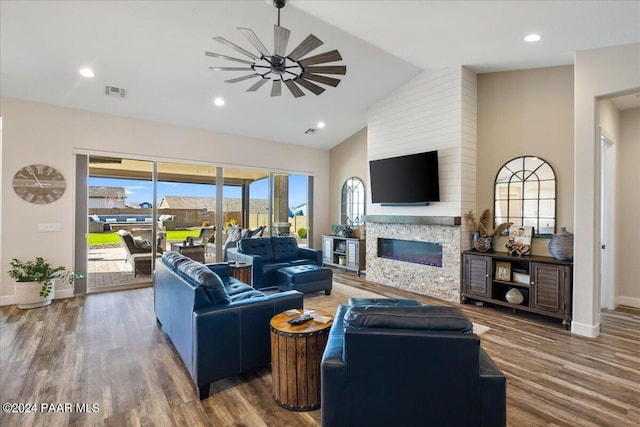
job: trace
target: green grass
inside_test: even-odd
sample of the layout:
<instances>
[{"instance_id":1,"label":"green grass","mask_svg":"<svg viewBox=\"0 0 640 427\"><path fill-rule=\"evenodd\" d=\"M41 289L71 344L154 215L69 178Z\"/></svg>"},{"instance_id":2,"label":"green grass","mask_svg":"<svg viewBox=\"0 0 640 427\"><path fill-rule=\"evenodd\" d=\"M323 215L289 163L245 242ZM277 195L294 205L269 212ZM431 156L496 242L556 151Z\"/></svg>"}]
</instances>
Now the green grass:
<instances>
[{"instance_id":1,"label":"green grass","mask_svg":"<svg viewBox=\"0 0 640 427\"><path fill-rule=\"evenodd\" d=\"M102 233L89 233L88 240L88 245L97 245L106 244L119 243L120 241L119 235L115 232L106 232ZM195 237L199 235L199 230L174 230L172 231L167 231L167 240L172 241L179 241L184 240L188 237L192 236Z\"/></svg>"}]
</instances>

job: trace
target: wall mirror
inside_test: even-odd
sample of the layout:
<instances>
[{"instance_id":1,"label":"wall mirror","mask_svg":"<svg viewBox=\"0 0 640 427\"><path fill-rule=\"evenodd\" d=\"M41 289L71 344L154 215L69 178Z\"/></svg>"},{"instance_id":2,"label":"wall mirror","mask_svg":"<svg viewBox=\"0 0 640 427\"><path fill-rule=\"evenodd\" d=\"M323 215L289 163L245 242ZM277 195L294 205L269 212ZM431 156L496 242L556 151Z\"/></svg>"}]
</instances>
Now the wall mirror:
<instances>
[{"instance_id":1,"label":"wall mirror","mask_svg":"<svg viewBox=\"0 0 640 427\"><path fill-rule=\"evenodd\" d=\"M358 226L362 225L363 220L363 216L365 213L365 190L364 185L361 179L357 177L349 177L344 183L342 188L340 222L343 225Z\"/></svg>"},{"instance_id":2,"label":"wall mirror","mask_svg":"<svg viewBox=\"0 0 640 427\"><path fill-rule=\"evenodd\" d=\"M556 217L556 178L552 167L543 159L533 156L523 156L511 160L504 164L497 173L494 189L494 218L495 224L510 222L516 225L533 227L533 235L537 237L550 237L555 233Z\"/></svg>"}]
</instances>

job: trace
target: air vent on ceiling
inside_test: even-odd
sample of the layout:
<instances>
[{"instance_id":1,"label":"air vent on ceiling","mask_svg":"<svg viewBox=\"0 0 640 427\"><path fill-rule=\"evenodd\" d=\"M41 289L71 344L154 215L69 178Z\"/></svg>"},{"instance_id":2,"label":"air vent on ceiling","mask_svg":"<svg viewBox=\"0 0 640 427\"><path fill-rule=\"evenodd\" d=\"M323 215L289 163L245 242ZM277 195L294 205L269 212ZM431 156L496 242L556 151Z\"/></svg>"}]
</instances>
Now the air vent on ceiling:
<instances>
[{"instance_id":1,"label":"air vent on ceiling","mask_svg":"<svg viewBox=\"0 0 640 427\"><path fill-rule=\"evenodd\" d=\"M311 128L307 129L304 133L309 135L313 135L319 130L315 128Z\"/></svg>"},{"instance_id":2,"label":"air vent on ceiling","mask_svg":"<svg viewBox=\"0 0 640 427\"><path fill-rule=\"evenodd\" d=\"M115 87L106 85L108 86L105 86L105 95L117 97L124 98L126 94L126 90L122 88Z\"/></svg>"}]
</instances>

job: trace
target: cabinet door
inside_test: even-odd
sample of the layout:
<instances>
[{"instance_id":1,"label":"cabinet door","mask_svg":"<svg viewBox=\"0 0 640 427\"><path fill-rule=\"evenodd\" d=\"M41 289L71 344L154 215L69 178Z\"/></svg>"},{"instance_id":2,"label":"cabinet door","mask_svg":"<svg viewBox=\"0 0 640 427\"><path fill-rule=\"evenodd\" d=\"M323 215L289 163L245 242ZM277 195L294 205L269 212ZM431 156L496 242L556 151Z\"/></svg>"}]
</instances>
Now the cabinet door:
<instances>
[{"instance_id":1,"label":"cabinet door","mask_svg":"<svg viewBox=\"0 0 640 427\"><path fill-rule=\"evenodd\" d=\"M470 294L481 296L490 297L489 293L491 280L490 274L491 270L491 258L489 257L472 255L464 255L464 292Z\"/></svg>"},{"instance_id":2,"label":"cabinet door","mask_svg":"<svg viewBox=\"0 0 640 427\"><path fill-rule=\"evenodd\" d=\"M327 236L323 236L322 239L322 258L323 262L328 263L333 263L333 240L332 238Z\"/></svg>"},{"instance_id":3,"label":"cabinet door","mask_svg":"<svg viewBox=\"0 0 640 427\"><path fill-rule=\"evenodd\" d=\"M359 266L359 242L354 240L347 240L346 245L346 267L358 270Z\"/></svg>"},{"instance_id":4,"label":"cabinet door","mask_svg":"<svg viewBox=\"0 0 640 427\"><path fill-rule=\"evenodd\" d=\"M567 267L559 265L531 262L531 289L530 306L550 313L562 314L565 310L565 298L564 294L565 284L567 280Z\"/></svg>"}]
</instances>

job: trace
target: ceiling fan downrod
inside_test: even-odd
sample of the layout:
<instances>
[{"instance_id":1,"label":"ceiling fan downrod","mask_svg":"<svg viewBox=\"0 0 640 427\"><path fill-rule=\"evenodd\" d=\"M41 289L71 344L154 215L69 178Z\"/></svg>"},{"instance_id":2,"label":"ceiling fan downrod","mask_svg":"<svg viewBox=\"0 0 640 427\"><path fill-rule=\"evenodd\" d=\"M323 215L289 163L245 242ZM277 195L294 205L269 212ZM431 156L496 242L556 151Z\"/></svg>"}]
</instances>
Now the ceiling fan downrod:
<instances>
[{"instance_id":1,"label":"ceiling fan downrod","mask_svg":"<svg viewBox=\"0 0 640 427\"><path fill-rule=\"evenodd\" d=\"M277 25L280 26L280 11L285 5L285 0L273 0L273 4L278 10L277 21Z\"/></svg>"}]
</instances>

